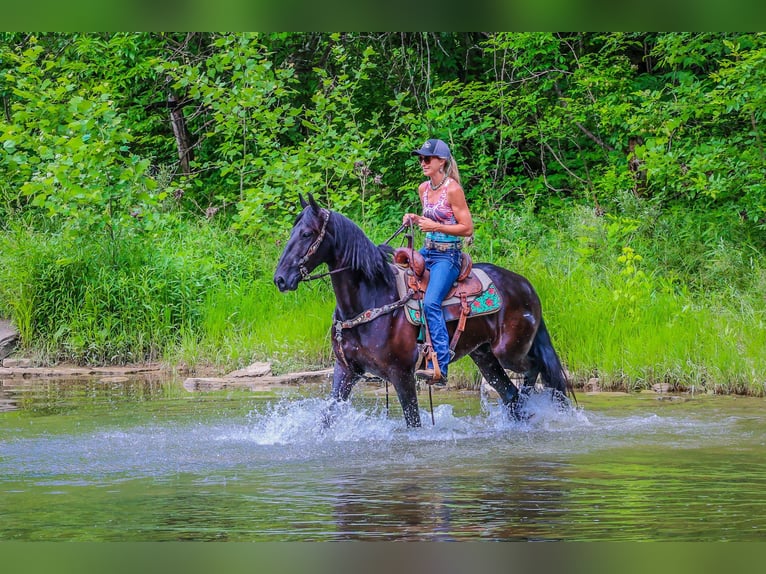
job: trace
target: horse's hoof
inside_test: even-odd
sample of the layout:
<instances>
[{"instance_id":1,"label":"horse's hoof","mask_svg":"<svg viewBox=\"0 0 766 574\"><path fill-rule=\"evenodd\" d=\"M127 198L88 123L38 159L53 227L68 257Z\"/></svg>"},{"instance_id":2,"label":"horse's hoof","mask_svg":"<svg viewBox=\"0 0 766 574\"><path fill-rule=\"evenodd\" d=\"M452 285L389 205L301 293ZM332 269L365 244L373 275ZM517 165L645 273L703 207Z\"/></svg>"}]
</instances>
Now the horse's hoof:
<instances>
[{"instance_id":1,"label":"horse's hoof","mask_svg":"<svg viewBox=\"0 0 766 574\"><path fill-rule=\"evenodd\" d=\"M508 412L511 419L516 422L522 422L521 401L518 395L508 404Z\"/></svg>"},{"instance_id":2,"label":"horse's hoof","mask_svg":"<svg viewBox=\"0 0 766 574\"><path fill-rule=\"evenodd\" d=\"M337 408L338 410L338 402L333 402L325 408L321 415L320 422L320 431L325 431L330 429L335 423L338 417Z\"/></svg>"},{"instance_id":3,"label":"horse's hoof","mask_svg":"<svg viewBox=\"0 0 766 574\"><path fill-rule=\"evenodd\" d=\"M555 389L552 394L552 399L560 412L566 412L572 410L573 406L571 400L563 393Z\"/></svg>"},{"instance_id":4,"label":"horse's hoof","mask_svg":"<svg viewBox=\"0 0 766 574\"><path fill-rule=\"evenodd\" d=\"M518 394L508 405L508 413L512 421L522 423L528 422L534 415L529 413L523 408L526 401L523 399L527 398L522 394Z\"/></svg>"}]
</instances>

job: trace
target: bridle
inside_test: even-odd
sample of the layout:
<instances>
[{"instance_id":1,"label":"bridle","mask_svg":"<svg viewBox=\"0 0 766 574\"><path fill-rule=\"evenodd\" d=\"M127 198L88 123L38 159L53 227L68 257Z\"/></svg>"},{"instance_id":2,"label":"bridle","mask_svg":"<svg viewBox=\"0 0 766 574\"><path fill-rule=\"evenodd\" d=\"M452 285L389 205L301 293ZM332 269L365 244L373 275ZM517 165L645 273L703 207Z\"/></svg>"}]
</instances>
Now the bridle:
<instances>
[{"instance_id":1,"label":"bridle","mask_svg":"<svg viewBox=\"0 0 766 574\"><path fill-rule=\"evenodd\" d=\"M322 225L319 233L315 240L309 247L306 253L298 263L298 268L302 281L308 281L317 279L349 269L349 265L344 267L318 274L310 275L308 270L305 265L308 261L318 250L325 236L329 220L330 214L329 209L321 208L319 213L322 220Z\"/></svg>"}]
</instances>

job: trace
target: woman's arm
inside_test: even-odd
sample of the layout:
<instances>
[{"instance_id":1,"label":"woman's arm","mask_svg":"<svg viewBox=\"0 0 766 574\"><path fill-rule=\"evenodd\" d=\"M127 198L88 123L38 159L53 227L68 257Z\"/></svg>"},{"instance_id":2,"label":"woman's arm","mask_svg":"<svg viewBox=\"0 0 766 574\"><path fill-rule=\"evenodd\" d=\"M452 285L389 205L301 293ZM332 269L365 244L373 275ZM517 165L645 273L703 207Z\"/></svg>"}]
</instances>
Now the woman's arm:
<instances>
[{"instance_id":1,"label":"woman's arm","mask_svg":"<svg viewBox=\"0 0 766 574\"><path fill-rule=\"evenodd\" d=\"M420 225L420 223L423 218L421 215L413 213L406 213L403 217L403 224L407 225L411 223L415 225ZM418 193L422 205L423 201L423 195L427 182L422 182L418 188Z\"/></svg>"}]
</instances>

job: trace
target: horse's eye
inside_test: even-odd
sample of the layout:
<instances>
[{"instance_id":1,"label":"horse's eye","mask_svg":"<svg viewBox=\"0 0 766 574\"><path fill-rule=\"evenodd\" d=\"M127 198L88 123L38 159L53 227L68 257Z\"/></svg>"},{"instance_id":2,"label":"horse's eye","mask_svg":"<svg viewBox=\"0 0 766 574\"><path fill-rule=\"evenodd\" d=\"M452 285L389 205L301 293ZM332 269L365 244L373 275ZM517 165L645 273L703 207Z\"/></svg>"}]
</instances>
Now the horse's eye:
<instances>
[{"instance_id":1,"label":"horse's eye","mask_svg":"<svg viewBox=\"0 0 766 574\"><path fill-rule=\"evenodd\" d=\"M310 231L306 231L302 232L302 238L307 238L312 236L312 233Z\"/></svg>"}]
</instances>

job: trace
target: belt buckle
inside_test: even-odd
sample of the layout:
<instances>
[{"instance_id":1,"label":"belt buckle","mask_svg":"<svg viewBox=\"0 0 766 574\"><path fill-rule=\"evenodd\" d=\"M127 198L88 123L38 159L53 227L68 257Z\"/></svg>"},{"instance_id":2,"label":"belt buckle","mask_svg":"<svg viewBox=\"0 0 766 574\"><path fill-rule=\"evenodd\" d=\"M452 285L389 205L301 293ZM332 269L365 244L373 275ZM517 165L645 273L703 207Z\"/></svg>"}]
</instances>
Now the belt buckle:
<instances>
[{"instance_id":1,"label":"belt buckle","mask_svg":"<svg viewBox=\"0 0 766 574\"><path fill-rule=\"evenodd\" d=\"M425 242L426 249L431 249L436 250L441 252L445 252L459 248L459 242L439 242L428 239Z\"/></svg>"}]
</instances>

